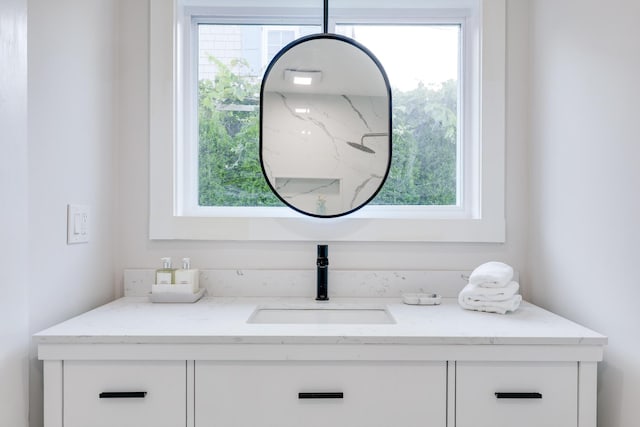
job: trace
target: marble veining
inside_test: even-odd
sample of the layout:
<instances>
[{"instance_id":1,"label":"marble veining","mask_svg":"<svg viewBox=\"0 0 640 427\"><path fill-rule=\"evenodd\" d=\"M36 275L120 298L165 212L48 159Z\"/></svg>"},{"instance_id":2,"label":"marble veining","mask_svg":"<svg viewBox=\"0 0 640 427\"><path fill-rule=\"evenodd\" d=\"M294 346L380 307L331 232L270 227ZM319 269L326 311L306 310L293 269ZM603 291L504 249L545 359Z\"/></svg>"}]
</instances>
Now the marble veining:
<instances>
[{"instance_id":1,"label":"marble veining","mask_svg":"<svg viewBox=\"0 0 640 427\"><path fill-rule=\"evenodd\" d=\"M349 97L349 96L343 94L342 97L347 101L349 105L358 116L366 128L371 132L372 130L368 123L368 122L365 116Z\"/></svg>"},{"instance_id":2,"label":"marble veining","mask_svg":"<svg viewBox=\"0 0 640 427\"><path fill-rule=\"evenodd\" d=\"M389 107L387 97L337 94L312 94L273 92L264 92L263 99L262 159L267 178L280 195L292 205L306 212L322 215L352 210L366 202L380 186L387 170L390 154L388 148L389 133L387 115ZM339 182L338 191L331 185L331 191L326 191L326 187L317 183ZM353 147L365 146L367 151Z\"/></svg>"}]
</instances>

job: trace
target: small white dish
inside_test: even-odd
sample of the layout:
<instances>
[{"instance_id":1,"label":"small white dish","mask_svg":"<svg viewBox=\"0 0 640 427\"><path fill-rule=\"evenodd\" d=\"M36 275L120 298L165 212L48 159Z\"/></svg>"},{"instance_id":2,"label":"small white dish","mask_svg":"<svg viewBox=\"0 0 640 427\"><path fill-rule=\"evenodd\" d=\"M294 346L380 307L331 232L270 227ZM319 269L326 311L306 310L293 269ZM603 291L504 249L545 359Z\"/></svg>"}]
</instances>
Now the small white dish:
<instances>
[{"instance_id":1,"label":"small white dish","mask_svg":"<svg viewBox=\"0 0 640 427\"><path fill-rule=\"evenodd\" d=\"M441 302L441 296L437 294L419 293L414 293L410 294L403 294L402 297L403 303L411 305L439 305Z\"/></svg>"}]
</instances>

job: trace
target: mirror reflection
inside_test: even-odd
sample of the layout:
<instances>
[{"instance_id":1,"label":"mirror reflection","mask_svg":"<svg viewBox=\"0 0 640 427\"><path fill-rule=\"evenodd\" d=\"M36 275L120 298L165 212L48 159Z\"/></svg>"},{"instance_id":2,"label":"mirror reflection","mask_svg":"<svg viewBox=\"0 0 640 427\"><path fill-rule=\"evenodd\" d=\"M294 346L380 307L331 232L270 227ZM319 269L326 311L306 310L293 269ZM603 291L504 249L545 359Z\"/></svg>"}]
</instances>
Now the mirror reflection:
<instances>
[{"instance_id":1,"label":"mirror reflection","mask_svg":"<svg viewBox=\"0 0 640 427\"><path fill-rule=\"evenodd\" d=\"M299 212L318 217L335 217L350 213L365 205L377 194L388 174L391 158L391 121L390 114L391 98L388 80L380 64L367 49L348 38L332 34L319 34L300 39L284 48L272 61L265 74L261 89L260 154L263 172L271 188L282 201Z\"/></svg>"}]
</instances>

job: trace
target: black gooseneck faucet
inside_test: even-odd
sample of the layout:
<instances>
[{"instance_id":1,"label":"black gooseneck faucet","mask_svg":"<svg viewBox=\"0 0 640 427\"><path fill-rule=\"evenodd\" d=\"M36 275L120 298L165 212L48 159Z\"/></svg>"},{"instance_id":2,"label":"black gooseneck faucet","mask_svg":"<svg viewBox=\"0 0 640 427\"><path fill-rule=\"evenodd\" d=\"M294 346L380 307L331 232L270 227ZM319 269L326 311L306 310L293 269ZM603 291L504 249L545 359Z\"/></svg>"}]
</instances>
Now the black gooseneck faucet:
<instances>
[{"instance_id":1,"label":"black gooseneck faucet","mask_svg":"<svg viewBox=\"0 0 640 427\"><path fill-rule=\"evenodd\" d=\"M329 263L328 256L328 245L317 245L317 293L316 301L325 301L329 300L328 293L328 267Z\"/></svg>"}]
</instances>

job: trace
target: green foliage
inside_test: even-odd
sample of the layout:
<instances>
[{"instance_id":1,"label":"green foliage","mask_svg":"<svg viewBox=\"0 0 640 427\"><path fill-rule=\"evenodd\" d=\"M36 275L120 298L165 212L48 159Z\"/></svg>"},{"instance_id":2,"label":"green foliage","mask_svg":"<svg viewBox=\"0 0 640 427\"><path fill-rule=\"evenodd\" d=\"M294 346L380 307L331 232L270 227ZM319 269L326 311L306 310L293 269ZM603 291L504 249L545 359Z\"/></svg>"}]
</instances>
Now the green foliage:
<instances>
[{"instance_id":1,"label":"green foliage","mask_svg":"<svg viewBox=\"0 0 640 427\"><path fill-rule=\"evenodd\" d=\"M374 204L399 205L451 205L456 203L457 102L457 86L455 81L450 80L438 88L431 88L421 85L415 89L405 92L394 90L393 95L393 153L391 170L383 188L372 202Z\"/></svg>"},{"instance_id":2,"label":"green foliage","mask_svg":"<svg viewBox=\"0 0 640 427\"><path fill-rule=\"evenodd\" d=\"M260 86L253 78L244 76L244 71L248 69L247 63L239 60L232 62L230 68L215 58L211 58L217 66L217 73L215 81L203 80L199 82L199 202L200 206L278 206L282 203L274 196L262 174L259 159L259 124L258 101Z\"/></svg>"},{"instance_id":3,"label":"green foliage","mask_svg":"<svg viewBox=\"0 0 640 427\"><path fill-rule=\"evenodd\" d=\"M248 64L238 59L228 66L212 57L217 67L216 81L205 80L199 81L199 204L203 206L279 206L283 204L272 193L263 176L259 160L259 122L258 101L260 85L257 79L247 76ZM456 203L457 109L457 85L455 81L448 81L438 88L421 85L415 89L405 92L393 90L393 151L392 166L386 183L372 203L390 205L451 205Z\"/></svg>"}]
</instances>

